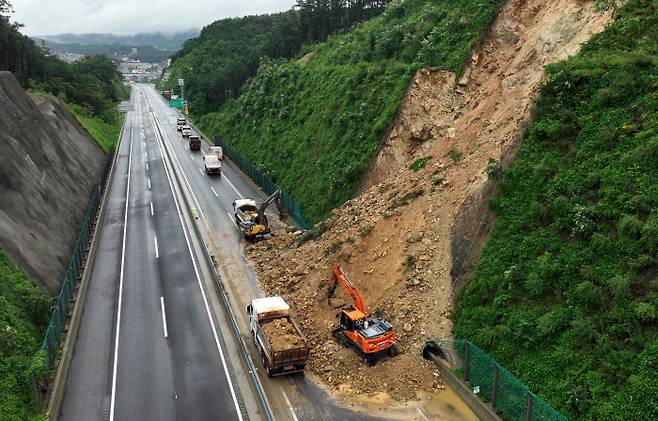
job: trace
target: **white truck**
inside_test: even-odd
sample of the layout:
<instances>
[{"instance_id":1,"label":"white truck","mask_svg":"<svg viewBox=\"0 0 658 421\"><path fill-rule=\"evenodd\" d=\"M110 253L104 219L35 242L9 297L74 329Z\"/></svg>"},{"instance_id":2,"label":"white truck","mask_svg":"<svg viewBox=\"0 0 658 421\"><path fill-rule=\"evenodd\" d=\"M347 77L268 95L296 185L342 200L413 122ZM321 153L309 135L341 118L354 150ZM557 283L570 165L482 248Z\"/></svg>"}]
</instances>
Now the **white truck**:
<instances>
[{"instance_id":1,"label":"white truck","mask_svg":"<svg viewBox=\"0 0 658 421\"><path fill-rule=\"evenodd\" d=\"M247 313L250 319L250 329L254 343L261 357L262 363L269 377L303 371L309 355L310 349L302 332L297 324L290 316L290 308L283 298L276 296L254 299L247 307Z\"/></svg>"},{"instance_id":2,"label":"white truck","mask_svg":"<svg viewBox=\"0 0 658 421\"><path fill-rule=\"evenodd\" d=\"M207 154L203 156L205 171L208 175L213 174L217 174L221 177L221 160L215 155Z\"/></svg>"}]
</instances>

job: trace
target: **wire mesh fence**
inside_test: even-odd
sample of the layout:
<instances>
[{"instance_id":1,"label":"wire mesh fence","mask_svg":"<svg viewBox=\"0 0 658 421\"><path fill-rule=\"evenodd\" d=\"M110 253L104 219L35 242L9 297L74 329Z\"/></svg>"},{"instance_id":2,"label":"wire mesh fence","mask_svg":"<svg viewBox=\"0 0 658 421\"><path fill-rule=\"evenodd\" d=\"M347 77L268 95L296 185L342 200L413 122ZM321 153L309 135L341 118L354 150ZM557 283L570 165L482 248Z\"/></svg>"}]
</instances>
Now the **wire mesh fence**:
<instances>
[{"instance_id":1,"label":"wire mesh fence","mask_svg":"<svg viewBox=\"0 0 658 421\"><path fill-rule=\"evenodd\" d=\"M78 239L73 249L60 291L55 300L52 314L40 350L36 356L33 365L33 377L32 382L38 402L40 405L49 388L49 380L50 374L58 357L59 347L71 305L83 270L98 214L102 196L106 186L114 154L112 149L108 154L107 160L99 182L94 189L87 208Z\"/></svg>"},{"instance_id":2,"label":"wire mesh fence","mask_svg":"<svg viewBox=\"0 0 658 421\"><path fill-rule=\"evenodd\" d=\"M543 421L567 421L566 417L553 408L541 398L533 394L523 383L507 370L498 364L496 360L471 342L463 340L433 340L427 342L425 348L431 348L433 352L439 355L446 366L465 381L473 392L482 400L489 403L501 415L504 420Z\"/></svg>"},{"instance_id":3,"label":"wire mesh fence","mask_svg":"<svg viewBox=\"0 0 658 421\"><path fill-rule=\"evenodd\" d=\"M222 148L224 155L230 159L236 166L259 186L269 195L275 192L279 188L270 177L264 174L243 157L235 150L219 139L215 139L214 143ZM304 218L302 214L301 205L288 193L282 190L281 197L282 205L296 224L302 229L306 230L309 229L309 225Z\"/></svg>"}]
</instances>

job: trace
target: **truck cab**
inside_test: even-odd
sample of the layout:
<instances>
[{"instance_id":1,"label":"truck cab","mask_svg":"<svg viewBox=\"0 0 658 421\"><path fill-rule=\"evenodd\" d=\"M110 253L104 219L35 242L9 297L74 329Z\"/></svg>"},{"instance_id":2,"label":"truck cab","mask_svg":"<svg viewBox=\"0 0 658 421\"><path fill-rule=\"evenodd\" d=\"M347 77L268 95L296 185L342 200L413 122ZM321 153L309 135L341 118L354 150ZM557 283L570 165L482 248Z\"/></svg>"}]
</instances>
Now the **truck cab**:
<instances>
[{"instance_id":1,"label":"truck cab","mask_svg":"<svg viewBox=\"0 0 658 421\"><path fill-rule=\"evenodd\" d=\"M189 142L189 146L190 150L201 150L201 141L199 136L197 135L188 135Z\"/></svg>"},{"instance_id":2,"label":"truck cab","mask_svg":"<svg viewBox=\"0 0 658 421\"><path fill-rule=\"evenodd\" d=\"M204 161L205 172L209 175L213 174L217 174L221 177L221 162L216 155L207 154L203 157Z\"/></svg>"},{"instance_id":3,"label":"truck cab","mask_svg":"<svg viewBox=\"0 0 658 421\"><path fill-rule=\"evenodd\" d=\"M187 123L185 118L183 117L178 117L177 119L176 126L178 131L182 131L183 126L187 125L185 124Z\"/></svg>"}]
</instances>

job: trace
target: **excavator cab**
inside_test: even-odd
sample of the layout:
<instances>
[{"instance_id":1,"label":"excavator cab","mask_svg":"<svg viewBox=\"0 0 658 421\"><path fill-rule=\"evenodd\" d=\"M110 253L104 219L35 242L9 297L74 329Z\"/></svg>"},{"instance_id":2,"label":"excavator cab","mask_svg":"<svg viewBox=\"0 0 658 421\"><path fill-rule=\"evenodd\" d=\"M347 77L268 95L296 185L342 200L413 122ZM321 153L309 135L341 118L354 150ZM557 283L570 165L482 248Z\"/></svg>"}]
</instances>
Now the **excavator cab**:
<instances>
[{"instance_id":1,"label":"excavator cab","mask_svg":"<svg viewBox=\"0 0 658 421\"><path fill-rule=\"evenodd\" d=\"M342 329L350 331L361 330L364 328L364 324L365 316L361 311L357 309L352 305L347 305L349 306L344 307L339 315L339 324Z\"/></svg>"}]
</instances>

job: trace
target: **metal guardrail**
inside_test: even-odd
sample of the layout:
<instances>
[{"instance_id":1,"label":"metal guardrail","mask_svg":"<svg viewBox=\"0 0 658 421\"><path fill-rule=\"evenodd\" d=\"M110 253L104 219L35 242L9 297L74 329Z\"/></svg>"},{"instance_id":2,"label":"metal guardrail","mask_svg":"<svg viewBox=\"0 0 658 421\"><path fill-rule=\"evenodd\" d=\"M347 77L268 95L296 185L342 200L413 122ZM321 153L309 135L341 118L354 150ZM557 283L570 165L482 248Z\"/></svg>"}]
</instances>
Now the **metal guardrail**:
<instances>
[{"instance_id":1,"label":"metal guardrail","mask_svg":"<svg viewBox=\"0 0 658 421\"><path fill-rule=\"evenodd\" d=\"M214 260L209 252L200 229L192 212L194 208L190 203L186 194L182 194L183 199L186 207L190 212L191 219L195 234L203 250L206 264L213 278L213 282L217 290L221 302L230 322L232 333L239 346L243 359L247 365L249 375L256 391L265 416L268 421L273 421L274 419L268 404L266 397L256 373L256 369L254 366L245 344L241 336L235 315L229 301L223 282L214 265ZM175 168L172 166L173 175L181 192L186 190ZM156 119L156 127L159 132L160 136L164 139L159 123ZM169 149L165 147L166 155L170 154Z\"/></svg>"},{"instance_id":2,"label":"metal guardrail","mask_svg":"<svg viewBox=\"0 0 658 421\"><path fill-rule=\"evenodd\" d=\"M66 325L69 312L88 254L88 249L96 223L102 196L105 192L109 173L111 168L115 152L112 148L108 154L107 160L100 179L92 193L84 218L81 231L70 258L68 267L59 293L55 301L51 318L45 333L41 348L33 361L32 384L38 403L40 406L49 389L50 375L58 356L59 345L62 338L62 333Z\"/></svg>"},{"instance_id":3,"label":"metal guardrail","mask_svg":"<svg viewBox=\"0 0 658 421\"><path fill-rule=\"evenodd\" d=\"M490 403L491 407L502 415L503 420L534 421L569 421L566 417L553 408L545 401L531 392L521 381L503 367L498 364L496 360L471 342L464 340L429 340L423 348L423 356L427 359L429 353L437 355L441 360L453 373L457 373L478 397L482 401Z\"/></svg>"}]
</instances>

